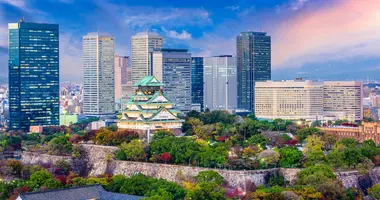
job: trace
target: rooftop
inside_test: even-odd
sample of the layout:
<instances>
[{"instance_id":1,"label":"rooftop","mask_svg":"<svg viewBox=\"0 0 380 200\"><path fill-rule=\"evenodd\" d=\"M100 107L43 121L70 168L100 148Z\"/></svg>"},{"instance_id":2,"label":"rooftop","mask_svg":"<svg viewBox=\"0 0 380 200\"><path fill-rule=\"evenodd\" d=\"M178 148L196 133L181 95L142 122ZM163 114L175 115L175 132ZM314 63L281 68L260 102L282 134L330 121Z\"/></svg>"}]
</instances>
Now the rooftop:
<instances>
[{"instance_id":1,"label":"rooftop","mask_svg":"<svg viewBox=\"0 0 380 200\"><path fill-rule=\"evenodd\" d=\"M157 80L154 76L145 76L145 77L141 79L138 83L134 84L134 86L164 86L164 84L163 84Z\"/></svg>"}]
</instances>

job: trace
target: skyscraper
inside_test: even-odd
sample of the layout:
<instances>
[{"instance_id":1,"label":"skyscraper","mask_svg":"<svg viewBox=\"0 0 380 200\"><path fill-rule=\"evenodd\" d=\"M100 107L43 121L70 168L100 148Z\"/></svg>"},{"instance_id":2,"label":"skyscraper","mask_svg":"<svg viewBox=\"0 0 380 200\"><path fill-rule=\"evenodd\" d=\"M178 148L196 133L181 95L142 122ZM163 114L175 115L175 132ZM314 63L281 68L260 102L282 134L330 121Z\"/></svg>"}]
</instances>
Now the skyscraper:
<instances>
[{"instance_id":1,"label":"skyscraper","mask_svg":"<svg viewBox=\"0 0 380 200\"><path fill-rule=\"evenodd\" d=\"M153 74L158 80L164 84L165 88L165 95L175 103L175 107L184 112L189 112L191 109L191 54L187 52L189 50L183 49L156 49L153 54Z\"/></svg>"},{"instance_id":2,"label":"skyscraper","mask_svg":"<svg viewBox=\"0 0 380 200\"><path fill-rule=\"evenodd\" d=\"M226 55L221 56L204 58L204 105L205 109L216 110L232 110L237 108L237 90L236 92L237 82L236 57Z\"/></svg>"},{"instance_id":3,"label":"skyscraper","mask_svg":"<svg viewBox=\"0 0 380 200\"><path fill-rule=\"evenodd\" d=\"M199 104L202 111L203 109L203 95L204 85L203 80L204 66L204 62L203 57L192 57L191 66L191 75L192 79L191 82L192 96L191 94L192 100L192 104Z\"/></svg>"},{"instance_id":4,"label":"skyscraper","mask_svg":"<svg viewBox=\"0 0 380 200\"><path fill-rule=\"evenodd\" d=\"M115 101L119 101L121 99L122 95L122 89L123 85L126 85L128 81L131 81L131 69L129 65L129 57L127 56L123 56L115 55L115 97Z\"/></svg>"},{"instance_id":5,"label":"skyscraper","mask_svg":"<svg viewBox=\"0 0 380 200\"><path fill-rule=\"evenodd\" d=\"M153 49L158 48L162 48L163 44L163 38L156 33L148 32L142 32L132 36L132 78L133 85L138 82L143 78L148 75L152 75L152 61L151 63L152 57Z\"/></svg>"},{"instance_id":6,"label":"skyscraper","mask_svg":"<svg viewBox=\"0 0 380 200\"><path fill-rule=\"evenodd\" d=\"M41 126L59 125L59 24L46 24L25 22L22 20L18 23L11 23L8 25L9 33L9 103L10 121L9 128L14 130L16 129L29 130L30 126L43 125Z\"/></svg>"},{"instance_id":7,"label":"skyscraper","mask_svg":"<svg viewBox=\"0 0 380 200\"><path fill-rule=\"evenodd\" d=\"M237 86L238 96L238 108L252 111L254 112L254 97L255 81L265 81L271 79L271 37L266 34L268 33L258 32L242 32L237 38L237 76L238 82Z\"/></svg>"},{"instance_id":8,"label":"skyscraper","mask_svg":"<svg viewBox=\"0 0 380 200\"><path fill-rule=\"evenodd\" d=\"M103 33L90 33L83 37L83 73L84 101L83 110L84 114L97 116L101 115L114 113L115 104L114 73L114 37L108 35Z\"/></svg>"}]
</instances>

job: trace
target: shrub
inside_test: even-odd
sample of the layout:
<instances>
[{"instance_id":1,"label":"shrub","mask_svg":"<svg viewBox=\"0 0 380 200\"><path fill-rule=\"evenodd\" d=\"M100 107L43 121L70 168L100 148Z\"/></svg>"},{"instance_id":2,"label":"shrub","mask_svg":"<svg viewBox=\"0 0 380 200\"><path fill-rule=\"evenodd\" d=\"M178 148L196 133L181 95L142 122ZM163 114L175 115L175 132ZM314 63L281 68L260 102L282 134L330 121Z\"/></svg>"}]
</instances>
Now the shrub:
<instances>
[{"instance_id":1,"label":"shrub","mask_svg":"<svg viewBox=\"0 0 380 200\"><path fill-rule=\"evenodd\" d=\"M66 161L66 160L61 159L57 161L52 165L57 169L59 170L63 170L61 171L65 174L68 174L70 170L71 171L72 169L71 164Z\"/></svg>"},{"instance_id":2,"label":"shrub","mask_svg":"<svg viewBox=\"0 0 380 200\"><path fill-rule=\"evenodd\" d=\"M373 198L374 199L380 199L380 184L377 184L373 185L370 189L369 187L368 192L369 196Z\"/></svg>"},{"instance_id":3,"label":"shrub","mask_svg":"<svg viewBox=\"0 0 380 200\"><path fill-rule=\"evenodd\" d=\"M210 170L206 170L208 171L203 171L199 172L195 179L197 183L214 183L218 185L222 184L224 182L224 178L218 173L214 171Z\"/></svg>"},{"instance_id":4,"label":"shrub","mask_svg":"<svg viewBox=\"0 0 380 200\"><path fill-rule=\"evenodd\" d=\"M47 180L52 179L54 178L52 174L45 170L42 170L38 171L32 174L30 178L30 181L38 187L42 186Z\"/></svg>"},{"instance_id":5,"label":"shrub","mask_svg":"<svg viewBox=\"0 0 380 200\"><path fill-rule=\"evenodd\" d=\"M72 151L72 144L69 142L67 137L65 136L60 136L53 139L48 143L47 150L48 150L50 154L57 155L71 155Z\"/></svg>"}]
</instances>

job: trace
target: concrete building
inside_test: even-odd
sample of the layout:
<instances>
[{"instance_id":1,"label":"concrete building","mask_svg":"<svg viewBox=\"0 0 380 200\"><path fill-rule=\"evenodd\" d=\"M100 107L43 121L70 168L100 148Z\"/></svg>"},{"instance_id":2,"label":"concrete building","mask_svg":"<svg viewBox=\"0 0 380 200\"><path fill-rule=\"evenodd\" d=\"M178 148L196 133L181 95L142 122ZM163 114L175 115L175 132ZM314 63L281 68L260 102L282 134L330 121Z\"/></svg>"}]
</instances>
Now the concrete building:
<instances>
[{"instance_id":1,"label":"concrete building","mask_svg":"<svg viewBox=\"0 0 380 200\"><path fill-rule=\"evenodd\" d=\"M55 126L59 125L59 24L30 23L20 19L20 23L12 23L8 24L9 42L9 58L8 62L9 72L9 113L10 117L9 125L9 129L14 130L21 130L28 131L31 126Z\"/></svg>"},{"instance_id":2,"label":"concrete building","mask_svg":"<svg viewBox=\"0 0 380 200\"><path fill-rule=\"evenodd\" d=\"M191 54L185 49L155 49L153 56L153 74L157 79L165 85L165 93L168 98L172 100L175 105L175 107L185 113L191 111Z\"/></svg>"},{"instance_id":3,"label":"concrete building","mask_svg":"<svg viewBox=\"0 0 380 200\"><path fill-rule=\"evenodd\" d=\"M114 77L115 85L115 101L120 101L120 100L122 97L122 86L127 84L129 82L127 81L132 82L131 77L131 68L129 64L130 61L128 56L123 56L115 55L115 59L114 57L115 63L114 65L115 69L115 79Z\"/></svg>"},{"instance_id":4,"label":"concrete building","mask_svg":"<svg viewBox=\"0 0 380 200\"><path fill-rule=\"evenodd\" d=\"M326 113L342 112L346 112L346 119L351 122L363 120L363 89L362 82L354 81L327 81L323 83L324 88L323 95L323 108Z\"/></svg>"},{"instance_id":5,"label":"concrete building","mask_svg":"<svg viewBox=\"0 0 380 200\"><path fill-rule=\"evenodd\" d=\"M255 82L260 81L264 81L271 80L271 37L266 34L268 33L260 32L243 32L238 35L236 40L237 72L237 86L238 108L240 109L254 111L255 105L254 101L255 99L254 95L255 93Z\"/></svg>"},{"instance_id":6,"label":"concrete building","mask_svg":"<svg viewBox=\"0 0 380 200\"><path fill-rule=\"evenodd\" d=\"M133 36L132 37L132 79L133 84L137 83L143 78L148 75L152 75L152 55L153 49L159 48L163 48L163 38L156 33L150 32L140 32Z\"/></svg>"},{"instance_id":7,"label":"concrete building","mask_svg":"<svg viewBox=\"0 0 380 200\"><path fill-rule=\"evenodd\" d=\"M87 115L92 115L96 116L110 114L114 113L115 107L115 91L114 87L115 83L114 78L114 37L104 33L90 33L83 37L83 82L84 94L83 98L84 102L83 109L83 113Z\"/></svg>"},{"instance_id":8,"label":"concrete building","mask_svg":"<svg viewBox=\"0 0 380 200\"><path fill-rule=\"evenodd\" d=\"M275 81L257 82L255 88L255 113L257 118L274 119L278 118L294 120L304 119L308 121L321 120L317 118L323 116L323 83L303 80L294 80L290 81Z\"/></svg>"},{"instance_id":9,"label":"concrete building","mask_svg":"<svg viewBox=\"0 0 380 200\"><path fill-rule=\"evenodd\" d=\"M212 110L235 110L237 107L237 77L236 58L228 55L204 58L204 108Z\"/></svg>"}]
</instances>

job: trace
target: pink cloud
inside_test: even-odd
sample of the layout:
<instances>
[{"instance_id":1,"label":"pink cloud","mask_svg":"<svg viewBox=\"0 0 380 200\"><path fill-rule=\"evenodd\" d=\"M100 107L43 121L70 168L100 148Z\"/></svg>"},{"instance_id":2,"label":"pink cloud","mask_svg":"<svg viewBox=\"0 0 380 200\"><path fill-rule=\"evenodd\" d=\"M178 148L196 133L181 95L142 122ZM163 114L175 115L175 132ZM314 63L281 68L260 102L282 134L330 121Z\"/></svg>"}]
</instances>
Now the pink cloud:
<instances>
[{"instance_id":1,"label":"pink cloud","mask_svg":"<svg viewBox=\"0 0 380 200\"><path fill-rule=\"evenodd\" d=\"M332 3L327 4L314 10L306 9L287 20L283 21L280 25L275 28L273 34L273 68L284 67L299 67L305 64L313 62L323 62L333 60L356 58L380 57L380 0L367 0L363 1L353 0L337 0Z\"/></svg>"}]
</instances>

